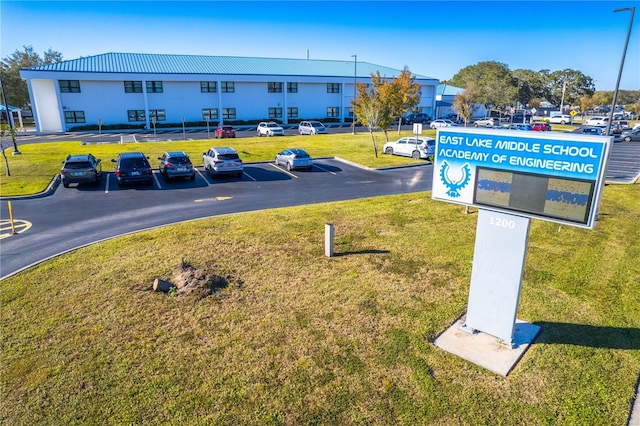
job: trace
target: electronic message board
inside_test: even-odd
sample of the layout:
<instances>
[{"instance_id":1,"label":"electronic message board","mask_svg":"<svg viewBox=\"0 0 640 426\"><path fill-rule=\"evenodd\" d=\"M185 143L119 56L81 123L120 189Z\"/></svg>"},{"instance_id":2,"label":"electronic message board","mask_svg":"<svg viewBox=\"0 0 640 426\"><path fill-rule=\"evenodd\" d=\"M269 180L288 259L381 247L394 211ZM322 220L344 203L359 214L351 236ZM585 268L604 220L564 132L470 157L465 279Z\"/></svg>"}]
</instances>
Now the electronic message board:
<instances>
[{"instance_id":1,"label":"electronic message board","mask_svg":"<svg viewBox=\"0 0 640 426\"><path fill-rule=\"evenodd\" d=\"M593 228L604 181L604 176L612 138L608 137L551 132L535 132L493 129L442 128L438 130L434 162L433 199L447 201L584 227Z\"/></svg>"}]
</instances>

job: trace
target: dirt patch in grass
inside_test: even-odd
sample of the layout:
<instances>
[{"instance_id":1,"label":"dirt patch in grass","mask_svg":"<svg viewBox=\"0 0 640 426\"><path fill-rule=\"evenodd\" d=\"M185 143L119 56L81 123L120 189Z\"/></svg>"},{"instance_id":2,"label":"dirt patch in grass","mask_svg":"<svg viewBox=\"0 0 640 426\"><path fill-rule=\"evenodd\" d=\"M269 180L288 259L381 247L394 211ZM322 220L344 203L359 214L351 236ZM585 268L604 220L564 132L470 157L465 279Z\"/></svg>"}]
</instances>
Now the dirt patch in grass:
<instances>
[{"instance_id":1,"label":"dirt patch in grass","mask_svg":"<svg viewBox=\"0 0 640 426\"><path fill-rule=\"evenodd\" d=\"M175 268L169 280L176 288L175 295L193 295L197 297L206 297L212 295L222 296L227 288L240 288L242 285L242 281L230 273L226 273L217 268L215 262L211 261L199 267L194 266L184 259L182 259L181 263Z\"/></svg>"}]
</instances>

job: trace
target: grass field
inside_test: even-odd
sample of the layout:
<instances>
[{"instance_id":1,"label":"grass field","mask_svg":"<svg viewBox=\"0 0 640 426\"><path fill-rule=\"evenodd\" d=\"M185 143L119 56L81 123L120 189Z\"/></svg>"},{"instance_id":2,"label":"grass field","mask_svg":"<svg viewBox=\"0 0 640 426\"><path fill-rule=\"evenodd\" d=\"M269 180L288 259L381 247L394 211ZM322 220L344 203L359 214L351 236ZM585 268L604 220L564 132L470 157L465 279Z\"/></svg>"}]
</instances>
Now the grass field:
<instances>
[{"instance_id":1,"label":"grass field","mask_svg":"<svg viewBox=\"0 0 640 426\"><path fill-rule=\"evenodd\" d=\"M431 342L466 310L477 214L465 215L460 206L432 201L429 193L390 196L205 219L118 238L63 255L0 282L1 325L0 370L1 387L0 414L4 425L164 424L187 425L299 425L303 424L344 425L624 425L640 370L640 300L639 185L606 186L598 224L593 231L533 220L518 317L541 326L541 334L509 376L501 377L436 348ZM218 290L210 296L154 293L151 284L156 277L168 279L183 259L194 267L215 274ZM324 223L335 225L337 257L328 258L323 255Z\"/></svg>"}]
</instances>

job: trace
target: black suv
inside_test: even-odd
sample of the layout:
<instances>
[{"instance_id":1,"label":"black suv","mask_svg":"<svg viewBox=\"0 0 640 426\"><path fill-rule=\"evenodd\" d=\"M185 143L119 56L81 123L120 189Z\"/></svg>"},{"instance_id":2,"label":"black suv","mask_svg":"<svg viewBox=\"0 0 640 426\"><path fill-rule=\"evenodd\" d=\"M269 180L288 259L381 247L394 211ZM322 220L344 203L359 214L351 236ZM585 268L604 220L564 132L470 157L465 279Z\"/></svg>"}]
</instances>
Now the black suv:
<instances>
[{"instance_id":1,"label":"black suv","mask_svg":"<svg viewBox=\"0 0 640 426\"><path fill-rule=\"evenodd\" d=\"M118 186L128 183L134 183L143 182L149 185L153 184L153 171L147 157L141 152L118 153L117 160L113 159L111 161L116 163L115 175L116 175Z\"/></svg>"},{"instance_id":2,"label":"black suv","mask_svg":"<svg viewBox=\"0 0 640 426\"><path fill-rule=\"evenodd\" d=\"M96 158L91 154L87 154L85 155L68 155L65 161L62 162L63 165L60 172L63 186L68 189L70 183L82 183L87 182L99 185L102 177L102 171L101 160Z\"/></svg>"},{"instance_id":3,"label":"black suv","mask_svg":"<svg viewBox=\"0 0 640 426\"><path fill-rule=\"evenodd\" d=\"M406 124L411 125L415 123L417 123L428 124L431 120L431 118L426 114L421 113L417 114L413 114L411 113L402 117L402 124Z\"/></svg>"}]
</instances>

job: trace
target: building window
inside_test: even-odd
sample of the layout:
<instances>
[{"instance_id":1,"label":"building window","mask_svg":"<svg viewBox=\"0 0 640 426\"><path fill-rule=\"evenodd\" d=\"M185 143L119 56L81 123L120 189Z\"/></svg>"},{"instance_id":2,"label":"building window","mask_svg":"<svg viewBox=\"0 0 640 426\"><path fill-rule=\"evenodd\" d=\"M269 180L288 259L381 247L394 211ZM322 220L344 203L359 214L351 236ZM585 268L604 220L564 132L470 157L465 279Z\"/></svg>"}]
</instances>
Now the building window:
<instances>
[{"instance_id":1,"label":"building window","mask_svg":"<svg viewBox=\"0 0 640 426\"><path fill-rule=\"evenodd\" d=\"M298 107L288 107L287 110L287 115L289 119L294 119L298 118Z\"/></svg>"},{"instance_id":2,"label":"building window","mask_svg":"<svg viewBox=\"0 0 640 426\"><path fill-rule=\"evenodd\" d=\"M234 82L221 82L221 92L224 93L234 93L235 91L235 86Z\"/></svg>"},{"instance_id":3,"label":"building window","mask_svg":"<svg viewBox=\"0 0 640 426\"><path fill-rule=\"evenodd\" d=\"M268 93L282 93L282 90L283 86L281 82L269 82L268 85Z\"/></svg>"},{"instance_id":4,"label":"building window","mask_svg":"<svg viewBox=\"0 0 640 426\"><path fill-rule=\"evenodd\" d=\"M202 111L202 115L204 120L206 121L207 119L210 121L214 120L218 120L218 109L216 108L203 108Z\"/></svg>"},{"instance_id":5,"label":"building window","mask_svg":"<svg viewBox=\"0 0 640 426\"><path fill-rule=\"evenodd\" d=\"M348 110L348 116L349 118L353 118L354 116L354 111L353 107L349 107Z\"/></svg>"},{"instance_id":6,"label":"building window","mask_svg":"<svg viewBox=\"0 0 640 426\"><path fill-rule=\"evenodd\" d=\"M86 122L85 118L85 114L84 111L66 111L64 112L65 118L65 122L68 123L84 123Z\"/></svg>"},{"instance_id":7,"label":"building window","mask_svg":"<svg viewBox=\"0 0 640 426\"><path fill-rule=\"evenodd\" d=\"M291 82L287 83L287 93L298 93L298 83L294 82Z\"/></svg>"},{"instance_id":8,"label":"building window","mask_svg":"<svg viewBox=\"0 0 640 426\"><path fill-rule=\"evenodd\" d=\"M147 93L163 93L163 85L162 81L147 81L146 83L146 87Z\"/></svg>"},{"instance_id":9,"label":"building window","mask_svg":"<svg viewBox=\"0 0 640 426\"><path fill-rule=\"evenodd\" d=\"M236 119L236 108L222 108L222 115L223 119Z\"/></svg>"},{"instance_id":10,"label":"building window","mask_svg":"<svg viewBox=\"0 0 640 426\"><path fill-rule=\"evenodd\" d=\"M149 110L149 115L152 120L155 118L155 121L166 121L166 114L164 109L158 109L156 110Z\"/></svg>"},{"instance_id":11,"label":"building window","mask_svg":"<svg viewBox=\"0 0 640 426\"><path fill-rule=\"evenodd\" d=\"M282 108L280 107L275 107L273 108L269 108L269 118L272 119L282 118Z\"/></svg>"},{"instance_id":12,"label":"building window","mask_svg":"<svg viewBox=\"0 0 640 426\"><path fill-rule=\"evenodd\" d=\"M217 82L209 81L202 81L204 82L200 82L201 88L201 92L204 93L213 93L217 92Z\"/></svg>"},{"instance_id":13,"label":"building window","mask_svg":"<svg viewBox=\"0 0 640 426\"><path fill-rule=\"evenodd\" d=\"M145 111L143 110L128 110L127 113L129 122L137 122L144 121L146 120L145 115Z\"/></svg>"},{"instance_id":14,"label":"building window","mask_svg":"<svg viewBox=\"0 0 640 426\"><path fill-rule=\"evenodd\" d=\"M338 83L327 83L327 93L340 93L340 84Z\"/></svg>"},{"instance_id":15,"label":"building window","mask_svg":"<svg viewBox=\"0 0 640 426\"><path fill-rule=\"evenodd\" d=\"M339 117L339 107L327 107L327 117L332 118Z\"/></svg>"},{"instance_id":16,"label":"building window","mask_svg":"<svg viewBox=\"0 0 640 426\"><path fill-rule=\"evenodd\" d=\"M81 93L79 80L60 80L59 83L60 91L63 93Z\"/></svg>"},{"instance_id":17,"label":"building window","mask_svg":"<svg viewBox=\"0 0 640 426\"><path fill-rule=\"evenodd\" d=\"M142 82L140 81L124 81L124 87L125 93L142 93Z\"/></svg>"}]
</instances>

